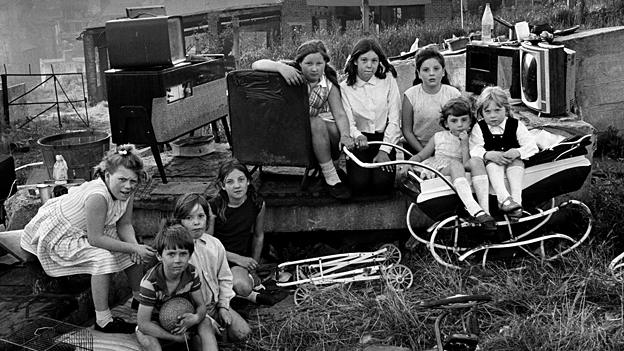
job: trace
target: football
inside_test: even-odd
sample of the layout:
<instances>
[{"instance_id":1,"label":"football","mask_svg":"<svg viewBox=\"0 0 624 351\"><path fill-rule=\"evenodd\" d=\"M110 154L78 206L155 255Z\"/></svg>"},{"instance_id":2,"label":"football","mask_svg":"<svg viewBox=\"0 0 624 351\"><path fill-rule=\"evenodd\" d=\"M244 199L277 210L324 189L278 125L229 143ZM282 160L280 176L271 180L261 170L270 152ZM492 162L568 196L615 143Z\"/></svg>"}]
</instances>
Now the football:
<instances>
[{"instance_id":1,"label":"football","mask_svg":"<svg viewBox=\"0 0 624 351\"><path fill-rule=\"evenodd\" d=\"M174 329L179 321L178 317L179 317L185 313L194 313L195 309L192 304L188 299L181 297L174 297L164 303L160 309L159 314L159 319L161 327L170 332Z\"/></svg>"}]
</instances>

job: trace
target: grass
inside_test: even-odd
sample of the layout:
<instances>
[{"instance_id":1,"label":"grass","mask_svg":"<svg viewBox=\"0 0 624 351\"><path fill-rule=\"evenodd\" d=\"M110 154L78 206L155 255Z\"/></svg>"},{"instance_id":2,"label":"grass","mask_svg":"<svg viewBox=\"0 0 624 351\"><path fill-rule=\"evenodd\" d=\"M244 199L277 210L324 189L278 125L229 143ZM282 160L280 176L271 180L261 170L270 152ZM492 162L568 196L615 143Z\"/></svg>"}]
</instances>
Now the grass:
<instances>
[{"instance_id":1,"label":"grass","mask_svg":"<svg viewBox=\"0 0 624 351\"><path fill-rule=\"evenodd\" d=\"M624 295L623 286L613 280L605 268L613 252L607 245L594 244L585 246L563 259L546 266L534 260L521 262L521 270L498 265L461 270L453 270L442 267L423 252L412 253L405 260L415 274L414 286L406 292L397 292L388 289L380 282L338 285L320 289L312 293L312 300L286 311L252 318L253 336L244 347L249 350L355 350L374 344L400 346L412 350L424 350L434 346L433 319L440 314L440 310L421 308L419 301L459 294L488 294L495 300L480 307L479 319L481 328L480 345L483 350L617 350L624 345L621 304ZM462 327L457 324L459 316L455 314L445 320L445 332L460 332Z\"/></svg>"},{"instance_id":2,"label":"grass","mask_svg":"<svg viewBox=\"0 0 624 351\"><path fill-rule=\"evenodd\" d=\"M597 155L605 158L596 160L587 203L593 211L596 220L591 239L566 257L547 265L531 259L511 266L493 264L484 269L477 267L460 270L447 269L438 264L422 246L411 252L404 251L404 263L413 270L415 278L414 286L403 293L390 290L380 281L328 287L313 292L311 301L300 306L250 315L253 336L244 344L224 345L223 349L242 350L358 350L374 344L401 346L411 350L423 350L434 346L433 322L440 310L420 308L419 301L458 294L489 294L494 300L480 308L480 346L482 350L617 350L624 349L624 285L614 280L607 268L609 261L624 249L624 243L620 237L620 228L624 227L624 169L618 160L624 158L624 142L616 129L599 135ZM624 19L624 0L615 0L607 7L588 1L580 12L566 8L561 1L531 9L502 9L497 13L511 22L530 19L532 23L549 23L556 28L566 28L576 24L589 28L621 24ZM464 30L457 20L430 26L411 22L406 24L388 27L375 36L391 56L407 49L417 36L422 44L437 43L454 35L465 35L480 28L480 16L468 14ZM298 43L313 37L322 39L328 45L334 66L342 67L352 45L362 34L352 29L343 34L336 31L326 31L304 34L291 43L273 48L247 50L241 59L243 69L259 58L291 58ZM17 140L26 140L80 127L65 119L62 130L50 126L51 119L42 118L11 136ZM103 103L90 112L93 121L105 120L106 107ZM458 315L452 315L444 332L458 331ZM16 154L18 165L33 162L26 154ZM211 38L206 49L223 44Z\"/></svg>"}]
</instances>

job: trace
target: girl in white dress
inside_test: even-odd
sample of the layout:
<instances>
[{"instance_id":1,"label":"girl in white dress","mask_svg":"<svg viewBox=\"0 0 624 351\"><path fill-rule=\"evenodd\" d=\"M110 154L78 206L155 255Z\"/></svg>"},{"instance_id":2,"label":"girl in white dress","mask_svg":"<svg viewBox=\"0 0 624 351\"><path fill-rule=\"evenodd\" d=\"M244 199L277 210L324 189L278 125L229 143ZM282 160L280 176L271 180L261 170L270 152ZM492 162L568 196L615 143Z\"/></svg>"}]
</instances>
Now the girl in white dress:
<instances>
[{"instance_id":1,"label":"girl in white dress","mask_svg":"<svg viewBox=\"0 0 624 351\"><path fill-rule=\"evenodd\" d=\"M138 244L132 224L133 195L143 175L143 160L135 154L133 145L122 145L114 152L106 156L95 169L96 178L77 187L71 188L68 194L47 201L39 210L37 214L25 227L20 243L23 249L37 256L45 272L52 277L86 274L91 275L91 288L96 316L95 330L111 333L133 333L135 325L124 321L120 318L113 318L108 303L108 294L110 282L113 273L125 271L134 295L138 296L139 285L143 274L141 262L152 258L155 252L150 246Z\"/></svg>"},{"instance_id":2,"label":"girl in white dress","mask_svg":"<svg viewBox=\"0 0 624 351\"><path fill-rule=\"evenodd\" d=\"M450 99L461 95L458 89L450 85L446 72L444 56L436 49L432 47L421 48L415 58L416 72L416 78L413 86L405 91L402 106L402 129L403 135L407 142L405 147L413 153L420 152L436 132L442 130L438 122L441 109Z\"/></svg>"},{"instance_id":3,"label":"girl in white dress","mask_svg":"<svg viewBox=\"0 0 624 351\"><path fill-rule=\"evenodd\" d=\"M470 130L476 121L472 114L470 101L466 98L460 97L449 100L442 108L442 116L438 121L445 130L436 133L419 153L413 156L410 160L422 163L446 175L450 175L457 192L467 211L473 221L482 225L487 230L496 230L495 220L489 213L489 184L485 167L481 158L470 158L469 141ZM477 196L478 204L473 197L471 188L466 176L466 170L471 171L473 185ZM427 179L435 177L435 173L424 169L421 173L422 178ZM414 170L421 171L421 167Z\"/></svg>"}]
</instances>

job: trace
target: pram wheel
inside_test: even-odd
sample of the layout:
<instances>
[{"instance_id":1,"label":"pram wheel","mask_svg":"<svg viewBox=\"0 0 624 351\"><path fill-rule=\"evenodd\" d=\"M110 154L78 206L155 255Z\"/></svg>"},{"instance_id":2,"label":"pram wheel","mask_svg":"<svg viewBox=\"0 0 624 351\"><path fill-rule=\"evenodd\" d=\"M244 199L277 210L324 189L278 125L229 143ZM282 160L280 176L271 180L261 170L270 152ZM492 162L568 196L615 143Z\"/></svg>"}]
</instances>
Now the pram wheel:
<instances>
[{"instance_id":1,"label":"pram wheel","mask_svg":"<svg viewBox=\"0 0 624 351\"><path fill-rule=\"evenodd\" d=\"M385 271L385 276L387 284L395 290L398 291L403 291L408 289L412 286L413 282L413 274L410 268L404 265L400 264L395 264Z\"/></svg>"},{"instance_id":2,"label":"pram wheel","mask_svg":"<svg viewBox=\"0 0 624 351\"><path fill-rule=\"evenodd\" d=\"M387 249L387 251L383 254L384 258L383 262L386 266L390 266L395 264L399 264L402 258L401 252L400 251L398 247L392 244L384 244L379 247L379 249Z\"/></svg>"}]
</instances>

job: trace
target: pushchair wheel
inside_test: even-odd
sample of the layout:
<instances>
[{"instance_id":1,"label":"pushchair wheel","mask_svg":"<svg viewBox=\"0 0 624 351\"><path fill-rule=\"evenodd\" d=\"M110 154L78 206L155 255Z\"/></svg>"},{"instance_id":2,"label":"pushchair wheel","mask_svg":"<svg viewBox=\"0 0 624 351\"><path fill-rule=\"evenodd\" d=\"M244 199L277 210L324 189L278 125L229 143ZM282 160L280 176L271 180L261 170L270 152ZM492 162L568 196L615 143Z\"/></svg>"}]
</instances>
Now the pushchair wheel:
<instances>
[{"instance_id":1,"label":"pushchair wheel","mask_svg":"<svg viewBox=\"0 0 624 351\"><path fill-rule=\"evenodd\" d=\"M395 264L399 264L402 258L401 252L400 251L398 247L392 244L382 244L379 249L387 249L387 251L383 254L384 258L384 262L383 262L386 266L390 266Z\"/></svg>"},{"instance_id":2,"label":"pushchair wheel","mask_svg":"<svg viewBox=\"0 0 624 351\"><path fill-rule=\"evenodd\" d=\"M294 302L297 307L303 303L308 302L312 300L312 293L316 288L316 287L310 284L306 284L299 286L295 291L293 297Z\"/></svg>"},{"instance_id":3,"label":"pushchair wheel","mask_svg":"<svg viewBox=\"0 0 624 351\"><path fill-rule=\"evenodd\" d=\"M413 282L413 274L411 270L407 266L400 264L396 264L389 268L386 272L386 280L387 284L397 291L403 291L408 289L412 286Z\"/></svg>"}]
</instances>

